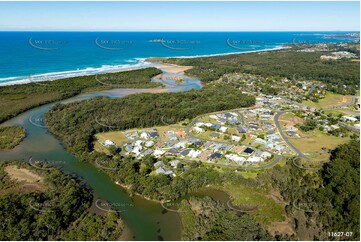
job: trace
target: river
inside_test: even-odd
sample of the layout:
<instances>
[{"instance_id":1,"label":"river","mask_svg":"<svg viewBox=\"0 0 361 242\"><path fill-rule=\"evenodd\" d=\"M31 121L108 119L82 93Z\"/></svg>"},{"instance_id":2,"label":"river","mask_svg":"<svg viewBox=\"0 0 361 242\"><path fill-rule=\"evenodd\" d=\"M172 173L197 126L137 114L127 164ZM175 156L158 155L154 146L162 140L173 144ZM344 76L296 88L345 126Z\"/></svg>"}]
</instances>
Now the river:
<instances>
[{"instance_id":1,"label":"river","mask_svg":"<svg viewBox=\"0 0 361 242\"><path fill-rule=\"evenodd\" d=\"M130 197L128 193L119 186L114 183L107 175L98 168L88 163L82 162L65 150L62 142L53 136L42 123L44 114L58 102L54 102L27 111L13 118L2 124L2 126L18 125L26 129L27 136L18 146L11 150L0 150L0 160L5 161L11 161L15 160L29 162L30 158L33 160L46 160L51 163L60 165L62 170L66 173L75 175L85 181L92 190L94 195L94 201L101 199L106 201L111 204L122 204L123 210L120 214L126 225L127 236L122 236L122 239L131 240L181 240L181 224L179 216L175 213L164 210L160 204L156 202L146 200L137 196ZM182 74L175 74L169 73L163 70L163 74L166 79L163 83L165 88L139 89L115 89L82 94L60 102L65 103L78 101L100 96L104 96L112 98L117 98L136 93L153 92L177 92L203 88L200 81ZM175 75L179 76L185 81L178 83L171 77ZM152 81L160 81L157 79L152 79Z\"/></svg>"}]
</instances>

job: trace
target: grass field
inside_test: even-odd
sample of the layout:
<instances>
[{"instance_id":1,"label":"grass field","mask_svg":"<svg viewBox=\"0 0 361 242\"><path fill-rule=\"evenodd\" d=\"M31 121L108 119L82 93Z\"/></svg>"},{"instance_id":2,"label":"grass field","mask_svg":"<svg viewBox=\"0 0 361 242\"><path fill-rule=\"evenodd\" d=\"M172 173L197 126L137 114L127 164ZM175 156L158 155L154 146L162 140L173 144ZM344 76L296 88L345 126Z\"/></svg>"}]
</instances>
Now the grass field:
<instances>
[{"instance_id":1,"label":"grass field","mask_svg":"<svg viewBox=\"0 0 361 242\"><path fill-rule=\"evenodd\" d=\"M26 193L38 191L46 191L47 187L44 182L44 178L36 174L30 170L25 168L20 168L15 165L9 165L4 167L4 171L7 175L8 179L11 181L11 185L6 186L0 189L0 195L9 194L13 194Z\"/></svg>"},{"instance_id":2,"label":"grass field","mask_svg":"<svg viewBox=\"0 0 361 242\"><path fill-rule=\"evenodd\" d=\"M348 107L350 108L344 108L329 110L324 110L325 114L330 114L330 113L334 115L335 116L340 114L342 115L346 115L355 116L360 115L360 112L354 108L352 107Z\"/></svg>"},{"instance_id":3,"label":"grass field","mask_svg":"<svg viewBox=\"0 0 361 242\"><path fill-rule=\"evenodd\" d=\"M100 144L100 142L104 142L106 140L110 140L114 142L117 146L119 146L123 143L129 140L128 139L121 131L111 131L113 132L99 133L95 135L96 140L94 144L94 150L98 152L103 153L110 154L109 150L107 148Z\"/></svg>"},{"instance_id":4,"label":"grass field","mask_svg":"<svg viewBox=\"0 0 361 242\"><path fill-rule=\"evenodd\" d=\"M302 105L307 106L311 108L329 108L337 106L341 106L345 105L350 104L352 100L352 96L346 96L330 92L326 92L325 98L321 99L318 103L313 102L309 100L308 101L304 101L303 100Z\"/></svg>"},{"instance_id":5,"label":"grass field","mask_svg":"<svg viewBox=\"0 0 361 242\"><path fill-rule=\"evenodd\" d=\"M297 131L300 135L306 137L304 138L292 138L288 140L298 149L302 152L306 154L312 154L321 152L323 153L329 150L329 149L333 149L337 147L339 145L347 142L351 139L349 137L345 138L328 135L318 130L315 130L307 132L303 132L299 130L300 131Z\"/></svg>"},{"instance_id":6,"label":"grass field","mask_svg":"<svg viewBox=\"0 0 361 242\"><path fill-rule=\"evenodd\" d=\"M239 186L231 184L226 184L221 188L229 194L233 204L241 209L252 209L252 212L248 212L257 222L264 226L270 226L272 223L285 221L286 217L285 216L284 205L276 202L276 201L257 189L258 188Z\"/></svg>"}]
</instances>

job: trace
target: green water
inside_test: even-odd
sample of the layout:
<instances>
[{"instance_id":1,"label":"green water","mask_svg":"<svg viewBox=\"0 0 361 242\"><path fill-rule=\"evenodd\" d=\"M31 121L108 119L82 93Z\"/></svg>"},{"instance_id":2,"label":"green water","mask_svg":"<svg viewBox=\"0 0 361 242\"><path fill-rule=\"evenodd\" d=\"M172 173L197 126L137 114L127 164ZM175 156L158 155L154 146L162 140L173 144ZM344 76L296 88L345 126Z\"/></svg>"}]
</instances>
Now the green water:
<instances>
[{"instance_id":1,"label":"green water","mask_svg":"<svg viewBox=\"0 0 361 242\"><path fill-rule=\"evenodd\" d=\"M66 151L61 142L52 135L46 128L42 126L42 120L44 113L48 111L55 103L52 103L27 111L8 121L2 124L3 126L16 125L26 128L27 135L23 142L12 150L8 151L0 150L0 160L7 161L17 160L28 162L30 158L34 160L46 160L51 163L60 165L62 170L67 173L72 173L86 181L87 185L93 190L95 199L93 200L102 199L108 201L108 203L117 205L122 204L124 209L120 214L126 224L127 228L131 231L128 236L123 239L130 240L180 240L181 232L181 223L177 213L166 211L162 208L160 204L155 202L146 200L139 197L130 197L121 187L117 185L104 173L98 168L90 164L80 161L74 156ZM166 88L144 89L115 89L111 90L85 94L63 101L64 103L87 99L98 96L106 96L112 98L123 97L133 93L166 91L171 92L184 91L201 88L200 81L184 76L185 82L178 85L166 85Z\"/></svg>"}]
</instances>

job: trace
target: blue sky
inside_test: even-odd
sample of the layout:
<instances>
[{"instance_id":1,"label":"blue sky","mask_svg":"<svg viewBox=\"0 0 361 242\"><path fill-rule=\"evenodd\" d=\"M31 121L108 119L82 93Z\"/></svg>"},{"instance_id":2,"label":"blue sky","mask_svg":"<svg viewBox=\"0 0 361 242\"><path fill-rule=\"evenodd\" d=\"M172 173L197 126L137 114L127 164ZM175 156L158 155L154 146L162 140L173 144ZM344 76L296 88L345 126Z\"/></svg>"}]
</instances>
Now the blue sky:
<instances>
[{"instance_id":1,"label":"blue sky","mask_svg":"<svg viewBox=\"0 0 361 242\"><path fill-rule=\"evenodd\" d=\"M352 2L0 2L0 30L43 30L74 31L78 30L89 31L215 31L330 31L346 31L353 30L360 31L360 2Z\"/></svg>"}]
</instances>

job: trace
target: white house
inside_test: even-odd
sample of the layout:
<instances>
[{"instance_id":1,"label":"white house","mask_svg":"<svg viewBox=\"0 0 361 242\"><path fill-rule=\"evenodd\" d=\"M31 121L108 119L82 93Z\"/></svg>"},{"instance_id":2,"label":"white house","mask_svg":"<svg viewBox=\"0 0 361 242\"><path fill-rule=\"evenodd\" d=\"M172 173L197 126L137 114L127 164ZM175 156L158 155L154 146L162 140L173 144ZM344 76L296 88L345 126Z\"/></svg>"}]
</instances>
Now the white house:
<instances>
[{"instance_id":1,"label":"white house","mask_svg":"<svg viewBox=\"0 0 361 242\"><path fill-rule=\"evenodd\" d=\"M148 134L146 132L142 132L140 135L141 138L144 139L148 139Z\"/></svg>"},{"instance_id":2,"label":"white house","mask_svg":"<svg viewBox=\"0 0 361 242\"><path fill-rule=\"evenodd\" d=\"M111 146L116 144L110 140L106 140L100 144L104 145L102 146Z\"/></svg>"},{"instance_id":3,"label":"white house","mask_svg":"<svg viewBox=\"0 0 361 242\"><path fill-rule=\"evenodd\" d=\"M343 116L343 118L345 121L356 122L357 120L357 118L349 116Z\"/></svg>"},{"instance_id":4,"label":"white house","mask_svg":"<svg viewBox=\"0 0 361 242\"><path fill-rule=\"evenodd\" d=\"M146 142L145 141L145 146L148 147L148 148L153 146L154 145L154 141L150 140Z\"/></svg>"},{"instance_id":5,"label":"white house","mask_svg":"<svg viewBox=\"0 0 361 242\"><path fill-rule=\"evenodd\" d=\"M139 146L140 147L143 142L142 140L136 140L135 142L135 146Z\"/></svg>"},{"instance_id":6,"label":"white house","mask_svg":"<svg viewBox=\"0 0 361 242\"><path fill-rule=\"evenodd\" d=\"M248 158L247 161L247 162L252 163L259 162L263 161L263 158L256 156L252 156Z\"/></svg>"},{"instance_id":7,"label":"white house","mask_svg":"<svg viewBox=\"0 0 361 242\"><path fill-rule=\"evenodd\" d=\"M155 149L153 155L157 157L164 154L166 152L164 151L159 149Z\"/></svg>"},{"instance_id":8,"label":"white house","mask_svg":"<svg viewBox=\"0 0 361 242\"><path fill-rule=\"evenodd\" d=\"M219 132L225 133L227 131L228 127L222 126L219 130L221 131Z\"/></svg>"},{"instance_id":9,"label":"white house","mask_svg":"<svg viewBox=\"0 0 361 242\"><path fill-rule=\"evenodd\" d=\"M260 156L264 159L266 159L272 156L272 154L266 151L262 152Z\"/></svg>"},{"instance_id":10,"label":"white house","mask_svg":"<svg viewBox=\"0 0 361 242\"><path fill-rule=\"evenodd\" d=\"M233 136L232 134L231 138L233 142L234 141L238 142L242 139L238 136Z\"/></svg>"},{"instance_id":11,"label":"white house","mask_svg":"<svg viewBox=\"0 0 361 242\"><path fill-rule=\"evenodd\" d=\"M178 148L177 149L181 148L185 148L186 146L186 142L182 141L179 142L174 145L174 148Z\"/></svg>"},{"instance_id":12,"label":"white house","mask_svg":"<svg viewBox=\"0 0 361 242\"><path fill-rule=\"evenodd\" d=\"M202 122L198 122L194 125L197 127L200 127L204 125L204 123Z\"/></svg>"},{"instance_id":13,"label":"white house","mask_svg":"<svg viewBox=\"0 0 361 242\"><path fill-rule=\"evenodd\" d=\"M263 139L259 138L256 138L254 142L255 143L266 144L267 141Z\"/></svg>"},{"instance_id":14,"label":"white house","mask_svg":"<svg viewBox=\"0 0 361 242\"><path fill-rule=\"evenodd\" d=\"M141 150L142 150L142 147L138 146L135 146L133 150L132 149L132 153L137 154L135 155L139 155Z\"/></svg>"},{"instance_id":15,"label":"white house","mask_svg":"<svg viewBox=\"0 0 361 242\"><path fill-rule=\"evenodd\" d=\"M224 156L226 157L226 158L233 161L238 163L241 164L246 161L246 158L238 156L238 155L233 154L229 154Z\"/></svg>"},{"instance_id":16,"label":"white house","mask_svg":"<svg viewBox=\"0 0 361 242\"><path fill-rule=\"evenodd\" d=\"M204 131L204 129L199 127L193 127L193 130L198 133L203 133Z\"/></svg>"},{"instance_id":17,"label":"white house","mask_svg":"<svg viewBox=\"0 0 361 242\"><path fill-rule=\"evenodd\" d=\"M201 152L202 151L192 150L194 149L190 150L190 153L189 151L188 156L193 157L191 158L195 158L199 156Z\"/></svg>"}]
</instances>

